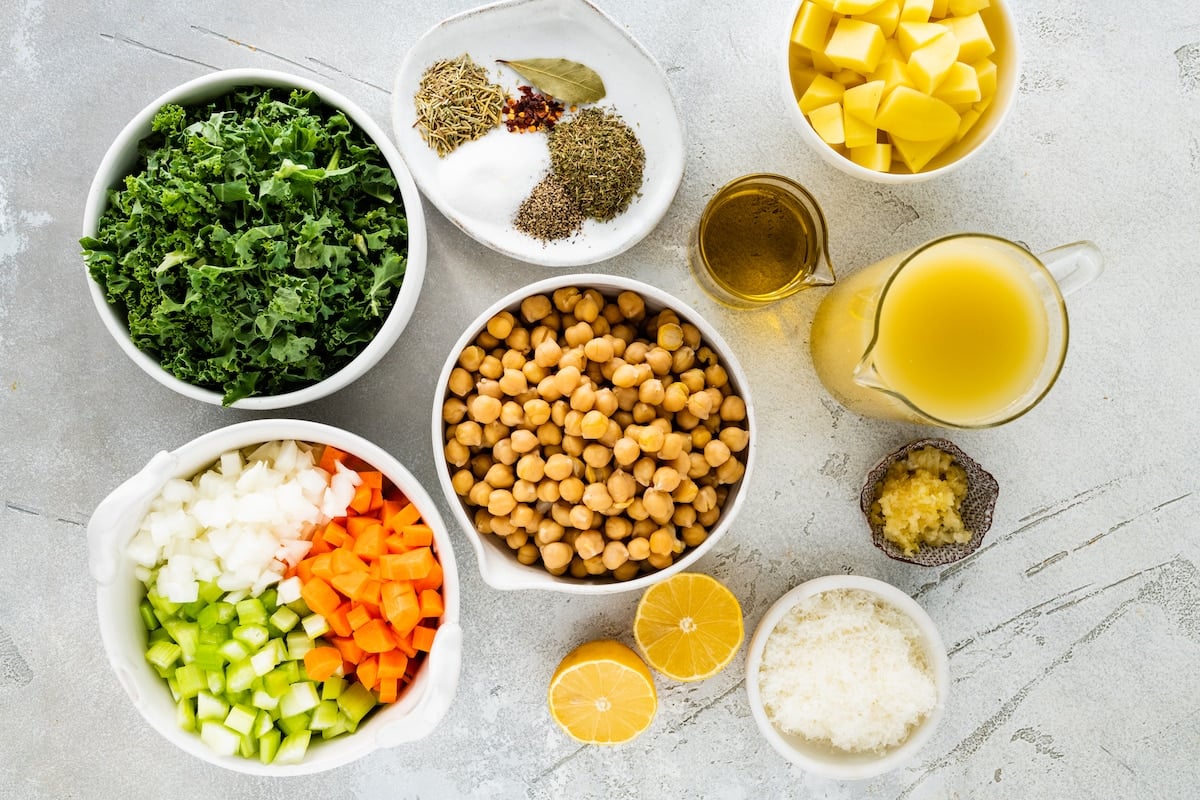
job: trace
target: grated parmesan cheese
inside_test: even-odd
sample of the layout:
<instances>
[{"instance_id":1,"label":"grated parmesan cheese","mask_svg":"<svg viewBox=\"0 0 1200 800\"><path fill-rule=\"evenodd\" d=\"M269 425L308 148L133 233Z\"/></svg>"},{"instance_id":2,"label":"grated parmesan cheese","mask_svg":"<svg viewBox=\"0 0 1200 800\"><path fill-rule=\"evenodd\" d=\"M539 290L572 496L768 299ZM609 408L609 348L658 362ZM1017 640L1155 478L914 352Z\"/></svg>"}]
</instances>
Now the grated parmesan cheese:
<instances>
[{"instance_id":1,"label":"grated parmesan cheese","mask_svg":"<svg viewBox=\"0 0 1200 800\"><path fill-rule=\"evenodd\" d=\"M900 744L937 704L937 690L917 625L909 616L869 592L858 590L830 590L806 599L791 609L772 631L765 645L759 675L760 691L768 718L782 731L851 752L882 751Z\"/></svg>"}]
</instances>

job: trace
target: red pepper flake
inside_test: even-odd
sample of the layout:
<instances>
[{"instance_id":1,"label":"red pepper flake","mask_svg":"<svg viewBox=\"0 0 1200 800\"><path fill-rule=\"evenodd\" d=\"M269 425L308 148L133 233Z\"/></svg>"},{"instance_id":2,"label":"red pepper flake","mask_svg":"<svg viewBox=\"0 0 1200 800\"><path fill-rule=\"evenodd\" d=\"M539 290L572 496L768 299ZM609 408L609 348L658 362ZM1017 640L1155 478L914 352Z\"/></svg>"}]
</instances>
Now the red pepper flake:
<instances>
[{"instance_id":1,"label":"red pepper flake","mask_svg":"<svg viewBox=\"0 0 1200 800\"><path fill-rule=\"evenodd\" d=\"M550 131L565 112L562 103L542 94L534 92L531 86L519 86L520 96L507 98L502 114L502 119L509 132Z\"/></svg>"}]
</instances>

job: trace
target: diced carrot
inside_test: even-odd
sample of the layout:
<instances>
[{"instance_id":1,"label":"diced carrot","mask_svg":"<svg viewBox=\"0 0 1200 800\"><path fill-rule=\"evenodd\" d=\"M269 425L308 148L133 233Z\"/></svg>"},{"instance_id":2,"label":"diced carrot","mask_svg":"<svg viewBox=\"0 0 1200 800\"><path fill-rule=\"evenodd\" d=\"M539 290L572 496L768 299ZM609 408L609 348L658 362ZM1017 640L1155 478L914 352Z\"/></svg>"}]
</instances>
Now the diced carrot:
<instances>
[{"instance_id":1,"label":"diced carrot","mask_svg":"<svg viewBox=\"0 0 1200 800\"><path fill-rule=\"evenodd\" d=\"M313 538L311 547L309 551L309 555L318 555L329 552L333 549L329 542L322 538L318 535Z\"/></svg>"},{"instance_id":2,"label":"diced carrot","mask_svg":"<svg viewBox=\"0 0 1200 800\"><path fill-rule=\"evenodd\" d=\"M395 648L395 642L383 619L373 618L355 630L354 635L355 642L367 653L382 653Z\"/></svg>"},{"instance_id":3,"label":"diced carrot","mask_svg":"<svg viewBox=\"0 0 1200 800\"><path fill-rule=\"evenodd\" d=\"M389 508L385 501L383 520L385 526L389 531L400 532L405 526L417 523L421 519L419 511L413 503L407 502L391 513L387 513Z\"/></svg>"},{"instance_id":4,"label":"diced carrot","mask_svg":"<svg viewBox=\"0 0 1200 800\"><path fill-rule=\"evenodd\" d=\"M385 580L416 580L426 577L430 572L435 559L430 548L426 547L420 547L401 554L389 554L381 557L381 574Z\"/></svg>"},{"instance_id":5,"label":"diced carrot","mask_svg":"<svg viewBox=\"0 0 1200 800\"><path fill-rule=\"evenodd\" d=\"M346 456L344 452L330 445L326 445L317 466L332 474L336 472L336 462L344 460Z\"/></svg>"},{"instance_id":6,"label":"diced carrot","mask_svg":"<svg viewBox=\"0 0 1200 800\"><path fill-rule=\"evenodd\" d=\"M397 648L380 654L378 658L379 675L380 679L395 679L402 678L407 667L409 657Z\"/></svg>"},{"instance_id":7,"label":"diced carrot","mask_svg":"<svg viewBox=\"0 0 1200 800\"><path fill-rule=\"evenodd\" d=\"M323 553L313 557L312 568L312 574L316 577L328 581L333 575L330 553Z\"/></svg>"},{"instance_id":8,"label":"diced carrot","mask_svg":"<svg viewBox=\"0 0 1200 800\"><path fill-rule=\"evenodd\" d=\"M431 528L426 525L410 525L404 527L402 534L405 545L410 548L427 547L433 543L433 533Z\"/></svg>"},{"instance_id":9,"label":"diced carrot","mask_svg":"<svg viewBox=\"0 0 1200 800\"><path fill-rule=\"evenodd\" d=\"M377 512L382 509L383 501L383 496L381 490L372 487L371 494L371 499L368 508L368 512Z\"/></svg>"},{"instance_id":10,"label":"diced carrot","mask_svg":"<svg viewBox=\"0 0 1200 800\"><path fill-rule=\"evenodd\" d=\"M372 489L382 489L383 485L383 477L382 473L376 470L360 470L358 472L363 484Z\"/></svg>"},{"instance_id":11,"label":"diced carrot","mask_svg":"<svg viewBox=\"0 0 1200 800\"><path fill-rule=\"evenodd\" d=\"M373 619L369 611L362 606L357 604L353 604L347 614L347 618L352 629L356 631L369 623Z\"/></svg>"},{"instance_id":12,"label":"diced carrot","mask_svg":"<svg viewBox=\"0 0 1200 800\"><path fill-rule=\"evenodd\" d=\"M348 635L344 637L330 637L330 640L334 646L340 653L344 661L353 664L357 664L362 661L365 654L361 647L355 642L351 636Z\"/></svg>"},{"instance_id":13,"label":"diced carrot","mask_svg":"<svg viewBox=\"0 0 1200 800\"><path fill-rule=\"evenodd\" d=\"M428 589L438 589L442 586L444 575L442 568L439 562L434 560L428 575L423 578L414 580L413 585L414 589L419 592Z\"/></svg>"},{"instance_id":14,"label":"diced carrot","mask_svg":"<svg viewBox=\"0 0 1200 800\"><path fill-rule=\"evenodd\" d=\"M291 572L299 577L302 584L308 583L312 578L312 557L300 560L290 572Z\"/></svg>"},{"instance_id":15,"label":"diced carrot","mask_svg":"<svg viewBox=\"0 0 1200 800\"><path fill-rule=\"evenodd\" d=\"M357 666L355 672L357 679L368 689L374 689L378 680L378 676L377 657L372 655L364 657Z\"/></svg>"},{"instance_id":16,"label":"diced carrot","mask_svg":"<svg viewBox=\"0 0 1200 800\"><path fill-rule=\"evenodd\" d=\"M361 559L350 550L340 547L331 553L331 569L334 574L340 574L350 572L366 572L368 566Z\"/></svg>"},{"instance_id":17,"label":"diced carrot","mask_svg":"<svg viewBox=\"0 0 1200 800\"><path fill-rule=\"evenodd\" d=\"M348 536L346 528L335 521L330 521L325 527L320 536L331 545L335 547L339 547L344 546Z\"/></svg>"},{"instance_id":18,"label":"diced carrot","mask_svg":"<svg viewBox=\"0 0 1200 800\"><path fill-rule=\"evenodd\" d=\"M443 600L438 590L426 589L419 592L419 605L422 618L436 618L441 616L444 611L444 605Z\"/></svg>"},{"instance_id":19,"label":"diced carrot","mask_svg":"<svg viewBox=\"0 0 1200 800\"><path fill-rule=\"evenodd\" d=\"M363 588L360 599L362 603L378 607L382 604L381 595L382 582L377 579L368 579Z\"/></svg>"},{"instance_id":20,"label":"diced carrot","mask_svg":"<svg viewBox=\"0 0 1200 800\"><path fill-rule=\"evenodd\" d=\"M351 607L351 602L347 601L339 605L335 611L328 615L324 615L327 623L336 635L342 637L347 637L351 636L353 629L348 618L348 614Z\"/></svg>"},{"instance_id":21,"label":"diced carrot","mask_svg":"<svg viewBox=\"0 0 1200 800\"><path fill-rule=\"evenodd\" d=\"M341 602L340 596L330 585L320 578L314 576L312 580L302 585L301 595L311 611L324 617L328 620Z\"/></svg>"},{"instance_id":22,"label":"diced carrot","mask_svg":"<svg viewBox=\"0 0 1200 800\"><path fill-rule=\"evenodd\" d=\"M392 554L396 554L406 552L409 548L404 542L402 534L392 534L387 536L384 541L386 551Z\"/></svg>"},{"instance_id":23,"label":"diced carrot","mask_svg":"<svg viewBox=\"0 0 1200 800\"><path fill-rule=\"evenodd\" d=\"M387 587L395 584L385 584L383 595L383 605L384 615L395 629L398 635L405 636L418 624L421 618L419 603L417 596L410 587L397 592L389 591Z\"/></svg>"},{"instance_id":24,"label":"diced carrot","mask_svg":"<svg viewBox=\"0 0 1200 800\"><path fill-rule=\"evenodd\" d=\"M351 600L359 600L362 596L363 589L370 579L365 569L334 574L329 583L347 598ZM334 552L344 552L340 550Z\"/></svg>"},{"instance_id":25,"label":"diced carrot","mask_svg":"<svg viewBox=\"0 0 1200 800\"><path fill-rule=\"evenodd\" d=\"M352 516L346 519L346 526L350 537L357 539L365 531L372 526L380 524L379 520L371 516Z\"/></svg>"},{"instance_id":26,"label":"diced carrot","mask_svg":"<svg viewBox=\"0 0 1200 800\"><path fill-rule=\"evenodd\" d=\"M343 656L337 648L324 646L314 648L305 653L304 660L305 670L310 681L323 681L332 676L343 665Z\"/></svg>"},{"instance_id":27,"label":"diced carrot","mask_svg":"<svg viewBox=\"0 0 1200 800\"><path fill-rule=\"evenodd\" d=\"M355 492L349 506L352 509L359 514L364 514L368 511L370 506L372 489L368 486L360 483L355 489Z\"/></svg>"},{"instance_id":28,"label":"diced carrot","mask_svg":"<svg viewBox=\"0 0 1200 800\"><path fill-rule=\"evenodd\" d=\"M399 680L396 678L380 678L378 684L378 688L379 702L387 704L393 703L397 700L399 689Z\"/></svg>"},{"instance_id":29,"label":"diced carrot","mask_svg":"<svg viewBox=\"0 0 1200 800\"><path fill-rule=\"evenodd\" d=\"M382 525L375 523L364 530L357 539L353 551L357 555L368 560L376 559L386 551L384 544L384 533Z\"/></svg>"},{"instance_id":30,"label":"diced carrot","mask_svg":"<svg viewBox=\"0 0 1200 800\"><path fill-rule=\"evenodd\" d=\"M410 660L416 657L418 652L412 642L412 634L401 635L393 629L393 636L395 640L397 650L405 654Z\"/></svg>"},{"instance_id":31,"label":"diced carrot","mask_svg":"<svg viewBox=\"0 0 1200 800\"><path fill-rule=\"evenodd\" d=\"M412 639L413 645L417 650L427 652L431 650L436 633L436 629L423 626L416 626L412 632Z\"/></svg>"}]
</instances>

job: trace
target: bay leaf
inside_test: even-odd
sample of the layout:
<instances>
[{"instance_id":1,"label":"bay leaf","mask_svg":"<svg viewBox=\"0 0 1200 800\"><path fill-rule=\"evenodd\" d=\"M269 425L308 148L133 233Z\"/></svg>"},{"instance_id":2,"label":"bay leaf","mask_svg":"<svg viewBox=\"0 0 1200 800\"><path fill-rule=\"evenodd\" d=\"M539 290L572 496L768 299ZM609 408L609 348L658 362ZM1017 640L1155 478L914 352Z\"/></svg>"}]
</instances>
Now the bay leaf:
<instances>
[{"instance_id":1,"label":"bay leaf","mask_svg":"<svg viewBox=\"0 0 1200 800\"><path fill-rule=\"evenodd\" d=\"M581 63L561 58L538 58L519 61L497 60L522 76L537 90L566 103L591 103L602 99L606 93L603 81L595 71Z\"/></svg>"}]
</instances>

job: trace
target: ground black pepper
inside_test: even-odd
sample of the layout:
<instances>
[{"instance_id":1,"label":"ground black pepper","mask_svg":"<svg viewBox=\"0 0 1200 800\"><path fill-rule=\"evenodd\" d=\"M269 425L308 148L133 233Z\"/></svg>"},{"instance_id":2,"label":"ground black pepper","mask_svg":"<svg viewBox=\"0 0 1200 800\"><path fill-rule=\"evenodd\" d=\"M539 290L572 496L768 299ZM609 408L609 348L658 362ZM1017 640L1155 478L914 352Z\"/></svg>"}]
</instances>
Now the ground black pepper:
<instances>
[{"instance_id":1,"label":"ground black pepper","mask_svg":"<svg viewBox=\"0 0 1200 800\"><path fill-rule=\"evenodd\" d=\"M584 216L577 205L554 175L547 175L531 192L518 209L514 223L518 230L544 242L565 238L577 233L581 228Z\"/></svg>"}]
</instances>

